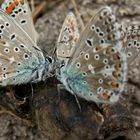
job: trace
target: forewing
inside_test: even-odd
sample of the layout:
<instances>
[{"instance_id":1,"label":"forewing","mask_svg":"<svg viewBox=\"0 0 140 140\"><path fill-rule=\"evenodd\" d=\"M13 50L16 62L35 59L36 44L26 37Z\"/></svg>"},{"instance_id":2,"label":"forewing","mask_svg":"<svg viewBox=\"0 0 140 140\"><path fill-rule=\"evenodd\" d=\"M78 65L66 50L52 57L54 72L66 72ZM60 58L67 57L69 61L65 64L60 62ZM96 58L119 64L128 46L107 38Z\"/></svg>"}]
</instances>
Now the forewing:
<instances>
[{"instance_id":1,"label":"forewing","mask_svg":"<svg viewBox=\"0 0 140 140\"><path fill-rule=\"evenodd\" d=\"M78 27L75 15L73 13L69 13L66 18L63 24L59 37L57 43L57 58L60 60L64 60L65 63L67 63L68 59L71 57L73 50L75 47L75 45L79 37L79 34Z\"/></svg>"},{"instance_id":2,"label":"forewing","mask_svg":"<svg viewBox=\"0 0 140 140\"><path fill-rule=\"evenodd\" d=\"M20 84L23 83L29 82L31 79L35 78L32 73L43 61L44 63L44 57L41 51L31 39L25 31L21 28L18 25L14 20L3 11L0 10L0 85Z\"/></svg>"},{"instance_id":3,"label":"forewing","mask_svg":"<svg viewBox=\"0 0 140 140\"><path fill-rule=\"evenodd\" d=\"M118 100L118 98L124 86L125 81L126 77L126 56L122 51L122 44L120 40L121 36L121 34L119 30L120 26L119 25L116 21L116 19L111 10L109 7L104 7L106 8L101 9L89 23L81 35L76 45L75 50L75 51L72 56L68 63L68 67L66 69L67 72L69 77L68 76L69 81L72 79L80 79L77 81L81 81L82 82L74 86L74 81L69 82L69 85L73 92L84 98L88 100L91 100L96 102L100 102L113 103Z\"/></svg>"},{"instance_id":4,"label":"forewing","mask_svg":"<svg viewBox=\"0 0 140 140\"><path fill-rule=\"evenodd\" d=\"M27 0L4 0L4 2L3 2L1 7L5 12L6 13L11 16L20 27L23 28L23 29L30 37L34 42L37 42L38 36L34 26L32 16Z\"/></svg>"},{"instance_id":5,"label":"forewing","mask_svg":"<svg viewBox=\"0 0 140 140\"><path fill-rule=\"evenodd\" d=\"M72 56L72 58L69 63L74 62L73 59L77 58L81 54L87 50L88 48L93 47L97 44L105 44L103 43L110 44L114 44L115 47L117 43L121 36L119 31L120 25L116 22L116 18L112 11L110 7L104 7L95 15L87 25L84 30L80 36L80 37L76 45L75 50ZM117 47L119 47L118 45Z\"/></svg>"},{"instance_id":6,"label":"forewing","mask_svg":"<svg viewBox=\"0 0 140 140\"><path fill-rule=\"evenodd\" d=\"M140 27L136 25L134 25L129 27L128 27L126 31L125 32L125 36L123 40L123 47L127 56L128 65L129 64L131 64L138 55L140 52Z\"/></svg>"}]
</instances>

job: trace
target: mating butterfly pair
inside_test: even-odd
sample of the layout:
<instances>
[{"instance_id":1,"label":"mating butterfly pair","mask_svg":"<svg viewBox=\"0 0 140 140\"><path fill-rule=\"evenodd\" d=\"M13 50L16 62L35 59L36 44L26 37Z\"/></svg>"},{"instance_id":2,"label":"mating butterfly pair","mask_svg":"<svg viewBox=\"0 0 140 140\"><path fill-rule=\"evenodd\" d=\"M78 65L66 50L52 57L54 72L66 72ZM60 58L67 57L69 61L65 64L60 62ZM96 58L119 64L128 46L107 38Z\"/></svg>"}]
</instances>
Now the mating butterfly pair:
<instances>
[{"instance_id":1,"label":"mating butterfly pair","mask_svg":"<svg viewBox=\"0 0 140 140\"><path fill-rule=\"evenodd\" d=\"M71 13L67 16L61 31L57 46L57 59L65 65L62 67L60 66L58 71L56 72L59 79L72 94L82 97L87 100L98 102L105 102L109 103L117 101L121 91L123 90L124 84L126 77L126 55L123 51L125 48L127 54L130 58L128 60L132 61L137 55L139 51L139 44L138 40L139 34L139 29L136 28L128 30L124 40L120 42L121 34L119 30L119 25L116 21L116 19L109 7L104 7L106 8L101 9L89 23L82 34L79 36L76 20L73 14ZM35 82L43 80L52 75L52 73L57 65L58 65L54 58L52 58L49 56L44 56L43 53L36 43L37 41L37 35L33 23L30 10L28 4L26 0L5 0L1 7L4 10L0 10L0 69L0 85L4 86L8 85L12 85L21 84L29 82Z\"/></svg>"}]
</instances>

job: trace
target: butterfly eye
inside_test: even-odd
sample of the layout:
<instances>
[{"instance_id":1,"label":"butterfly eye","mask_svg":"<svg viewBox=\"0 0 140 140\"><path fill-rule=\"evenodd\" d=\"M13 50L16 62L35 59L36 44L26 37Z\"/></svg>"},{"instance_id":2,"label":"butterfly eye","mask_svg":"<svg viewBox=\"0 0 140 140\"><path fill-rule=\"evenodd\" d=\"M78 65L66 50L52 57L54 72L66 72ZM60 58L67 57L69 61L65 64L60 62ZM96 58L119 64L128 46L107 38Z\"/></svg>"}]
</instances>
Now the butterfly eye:
<instances>
[{"instance_id":1,"label":"butterfly eye","mask_svg":"<svg viewBox=\"0 0 140 140\"><path fill-rule=\"evenodd\" d=\"M49 61L49 63L52 63L53 61L51 57L47 56L46 59L46 61Z\"/></svg>"}]
</instances>

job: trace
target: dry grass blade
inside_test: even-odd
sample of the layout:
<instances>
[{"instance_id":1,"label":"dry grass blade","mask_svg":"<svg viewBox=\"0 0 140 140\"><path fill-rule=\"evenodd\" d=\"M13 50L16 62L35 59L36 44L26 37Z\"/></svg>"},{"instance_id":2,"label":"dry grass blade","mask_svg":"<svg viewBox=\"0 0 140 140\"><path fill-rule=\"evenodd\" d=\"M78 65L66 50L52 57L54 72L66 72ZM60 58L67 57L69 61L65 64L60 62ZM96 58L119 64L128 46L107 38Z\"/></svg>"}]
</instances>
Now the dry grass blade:
<instances>
[{"instance_id":1,"label":"dry grass blade","mask_svg":"<svg viewBox=\"0 0 140 140\"><path fill-rule=\"evenodd\" d=\"M81 26L82 31L83 31L85 26L84 25L83 20L82 20L79 12L77 8L77 4L76 4L75 0L71 0L75 11L77 17Z\"/></svg>"},{"instance_id":2,"label":"dry grass blade","mask_svg":"<svg viewBox=\"0 0 140 140\"><path fill-rule=\"evenodd\" d=\"M46 1L42 1L41 4L36 7L33 13L33 20L36 21L37 17L45 6L46 6L47 2Z\"/></svg>"}]
</instances>

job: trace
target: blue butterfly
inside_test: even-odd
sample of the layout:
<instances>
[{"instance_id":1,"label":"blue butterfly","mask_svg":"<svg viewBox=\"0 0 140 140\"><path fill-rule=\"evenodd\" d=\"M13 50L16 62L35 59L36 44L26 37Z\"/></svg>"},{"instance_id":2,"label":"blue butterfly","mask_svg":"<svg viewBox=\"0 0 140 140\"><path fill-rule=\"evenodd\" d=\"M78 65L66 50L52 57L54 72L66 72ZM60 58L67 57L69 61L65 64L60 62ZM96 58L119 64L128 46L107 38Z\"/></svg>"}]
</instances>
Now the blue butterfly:
<instances>
[{"instance_id":1,"label":"blue butterfly","mask_svg":"<svg viewBox=\"0 0 140 140\"><path fill-rule=\"evenodd\" d=\"M68 91L74 95L81 97L89 101L93 101L97 103L114 103L119 100L119 96L124 87L126 79L127 64L126 55L124 52L122 45L120 27L116 20L116 17L114 16L110 7L104 7L95 15L87 25L84 30L79 36L78 28L75 16L71 13L68 14L65 20L60 33L57 44L57 50L56 52L58 60L62 61L65 65L57 71L57 77L63 84Z\"/></svg>"},{"instance_id":2,"label":"blue butterfly","mask_svg":"<svg viewBox=\"0 0 140 140\"><path fill-rule=\"evenodd\" d=\"M37 34L34 27L30 9L28 4L26 0L5 0L1 7L0 14L0 85L4 86L9 85L15 85L22 84L30 82L35 82L43 80L52 75L52 72L54 68L54 59L48 55L44 56L44 55L41 49L37 46L36 41L37 43Z\"/></svg>"}]
</instances>

